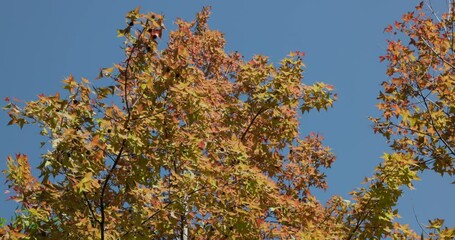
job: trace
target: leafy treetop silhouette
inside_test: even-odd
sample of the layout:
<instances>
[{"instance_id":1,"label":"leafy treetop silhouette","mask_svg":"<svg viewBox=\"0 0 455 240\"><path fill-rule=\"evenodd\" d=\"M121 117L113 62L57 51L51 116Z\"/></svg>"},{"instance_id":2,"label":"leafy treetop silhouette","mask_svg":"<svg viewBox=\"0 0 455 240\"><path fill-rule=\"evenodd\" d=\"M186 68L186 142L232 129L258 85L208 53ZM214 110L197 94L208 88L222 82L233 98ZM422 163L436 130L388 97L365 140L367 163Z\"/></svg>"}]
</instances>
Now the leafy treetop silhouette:
<instances>
[{"instance_id":1,"label":"leafy treetop silhouette","mask_svg":"<svg viewBox=\"0 0 455 240\"><path fill-rule=\"evenodd\" d=\"M164 32L163 16L155 13L141 14L138 8L126 14L126 28L118 30L118 35L125 38L125 61L101 70L97 83L84 79L78 82L71 76L64 80L65 94L40 95L38 100L24 103L7 99L10 124L40 126L48 150L42 157L38 167L39 177L33 176L26 154L8 157L7 181L14 194L10 197L21 204L13 221L0 230L1 236L13 239L25 238L40 239L231 239L322 239L419 238L416 233L395 220L399 215L395 207L404 187L411 187L421 171L432 168L435 172L453 174L454 119L453 76L453 11L445 15L437 22L426 16L420 4L416 12L408 14L387 31L399 31L411 40L407 47L399 40L390 40L387 54L381 59L389 62L388 73L393 79L383 84L385 90L379 97L382 117L373 119L374 129L391 140L392 154L386 154L372 177L366 179L366 185L353 191L351 202L335 195L324 205L312 195L311 188L327 189L324 171L336 160L329 148L322 144L322 137L316 134L300 137L298 115L331 107L336 98L331 85L319 82L309 85L302 83L304 68L302 51L292 52L276 66L265 56L258 55L246 61L239 52L227 53L224 49L225 41L222 33L210 29L207 24L210 8L204 8L191 23L177 19L177 30L170 32L168 45L160 50L158 43ZM430 220L431 237L449 238L455 236L455 228L443 228L443 219Z\"/></svg>"}]
</instances>

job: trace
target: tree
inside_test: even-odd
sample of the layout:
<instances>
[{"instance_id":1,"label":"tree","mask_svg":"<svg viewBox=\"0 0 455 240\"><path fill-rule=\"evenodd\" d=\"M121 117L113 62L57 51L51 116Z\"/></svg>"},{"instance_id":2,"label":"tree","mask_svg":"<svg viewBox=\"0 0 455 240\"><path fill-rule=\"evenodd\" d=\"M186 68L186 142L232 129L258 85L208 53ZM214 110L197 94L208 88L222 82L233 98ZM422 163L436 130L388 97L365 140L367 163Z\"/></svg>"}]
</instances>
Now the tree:
<instances>
[{"instance_id":1,"label":"tree","mask_svg":"<svg viewBox=\"0 0 455 240\"><path fill-rule=\"evenodd\" d=\"M67 95L40 96L37 101L28 102L24 106L12 101L6 107L11 118L10 124L31 124L40 126L42 135L48 138L48 152L44 154L38 167L40 178L32 176L27 157L21 154L8 158L7 180L16 194L12 197L23 207L5 233L14 238L29 236L39 239L99 238L103 239L210 238L280 238L312 236L327 236L337 228L328 212L311 194L310 187L325 188L326 184L321 168L329 168L335 158L328 148L322 145L320 136L314 134L301 139L298 130L298 111L306 112L312 109L328 109L334 100L331 86L323 83L305 85L301 82L303 70L302 53L294 52L282 60L279 67L273 66L265 56L256 56L246 62L239 53L225 53L222 33L208 29L209 8L204 8L193 22L177 21L178 29L170 33L169 46L159 51L158 43L164 28L162 16L154 13L140 14L138 9L127 13L127 26L117 33L126 39L124 62L101 70L101 86L96 86L87 79L77 82L71 76L63 81Z\"/></svg>"},{"instance_id":2,"label":"tree","mask_svg":"<svg viewBox=\"0 0 455 240\"><path fill-rule=\"evenodd\" d=\"M387 53L381 60L387 59L389 63L387 74L391 77L391 81L383 83L384 90L379 97L379 108L383 113L382 118L374 119L376 130L393 142L391 146L393 150L411 154L415 165L421 170L431 169L437 173L453 175L455 171L454 167L455 151L455 95L453 94L455 86L454 73L455 68L453 31L454 26L453 1L449 7L450 11L439 17L429 4L429 8L434 17L428 17L422 9L423 2L416 8L418 12L411 12L403 16L402 21L395 23L395 29L390 25L386 30L395 34L399 33L400 39L389 41ZM409 40L408 44L403 43Z\"/></svg>"},{"instance_id":3,"label":"tree","mask_svg":"<svg viewBox=\"0 0 455 240\"><path fill-rule=\"evenodd\" d=\"M296 239L416 239L420 236L395 220L399 215L396 205L404 187L411 188L420 171L431 169L442 174L453 174L454 125L453 70L453 10L439 18L426 16L420 4L416 13L405 14L403 20L385 30L410 41L406 46L399 40L390 40L386 56L380 58L389 62L388 73L392 81L383 83L384 92L379 95L381 118L372 118L375 130L390 140L392 153L386 154L372 177L366 179L366 185L353 191L351 201L335 196L323 205L311 193L312 188L327 188L323 169L330 167L335 158L316 133L300 138L298 115L331 107L336 97L332 86L322 83L307 85L302 82L304 66L301 52L292 52L276 67L264 56L255 56L250 60L244 60L240 53L225 53L223 34L208 28L209 8L204 8L192 22L176 21L178 29L170 33L168 47L161 47L160 39L164 29L163 16L153 13L141 14L137 8L126 15L126 27L117 33L125 39L125 62L101 70L99 81L93 83L86 79L78 82L71 76L63 81L67 94L48 96L41 95L38 100L23 104L8 100L10 124L40 126L48 151L42 157L38 169L40 177L33 177L26 155L20 154L8 158L7 180L15 195L11 197L20 203L20 210L11 223L1 229L0 234L9 238L64 239ZM444 228L442 219L430 220L429 228L435 231L428 236L449 239L455 237L455 229Z\"/></svg>"},{"instance_id":4,"label":"tree","mask_svg":"<svg viewBox=\"0 0 455 240\"><path fill-rule=\"evenodd\" d=\"M415 175L420 171L431 170L442 175L446 174L451 176L455 175L455 97L454 93L455 87L454 72L455 68L454 41L454 9L455 5L454 1L448 1L448 11L440 15L435 11L429 0L425 11L423 1L416 7L416 11L404 14L401 20L389 25L385 30L398 38L389 41L386 55L381 57L381 61L388 60L387 74L391 79L383 83L384 92L380 92L378 108L382 111L382 116L378 118L372 118L374 125L374 131L379 133L386 137L396 157L386 156L386 158L393 158L400 164L396 168L407 169L407 177L411 172L414 179L419 179ZM443 239L453 239L455 235L455 228L443 228L443 219L437 219L429 221L429 228L435 231L428 236Z\"/></svg>"},{"instance_id":5,"label":"tree","mask_svg":"<svg viewBox=\"0 0 455 240\"><path fill-rule=\"evenodd\" d=\"M455 18L453 11L455 6L453 1L448 1L448 12L439 16L433 8L430 2L426 3L431 16L426 13L423 1L416 7L416 11L404 14L401 20L388 27L384 30L397 38L389 41L386 55L380 57L380 61L388 60L387 74L391 79L382 84L384 91L380 92L378 108L383 112L380 118L371 118L374 124L374 131L386 137L394 153L383 155L384 161L377 168L373 177L365 179L369 186L352 191L354 203L349 207L344 216L347 224L350 228L347 239L361 239L390 237L394 239L417 239L419 236L406 225L400 224L393 219L399 217L396 205L404 187L412 188L413 181L418 180L419 172L430 169L442 175L447 174L452 176L454 172L455 121L454 74L454 64L453 31ZM455 235L455 228L444 227L444 219L433 219L426 227L433 232L426 233L432 239L453 239ZM424 231L419 238L424 240Z\"/></svg>"}]
</instances>

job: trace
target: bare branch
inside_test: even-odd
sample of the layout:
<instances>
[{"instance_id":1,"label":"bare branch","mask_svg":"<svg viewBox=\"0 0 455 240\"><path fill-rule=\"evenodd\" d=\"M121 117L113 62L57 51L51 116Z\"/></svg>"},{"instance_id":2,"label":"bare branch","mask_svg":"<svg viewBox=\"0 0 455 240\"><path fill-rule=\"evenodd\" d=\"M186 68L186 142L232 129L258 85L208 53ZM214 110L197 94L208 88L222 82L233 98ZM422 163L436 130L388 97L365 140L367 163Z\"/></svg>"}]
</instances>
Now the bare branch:
<instances>
[{"instance_id":1,"label":"bare branch","mask_svg":"<svg viewBox=\"0 0 455 240\"><path fill-rule=\"evenodd\" d=\"M423 233L427 234L427 233L422 225L418 219L417 215L415 211L414 205L413 204L412 208L414 215L416 221L420 228L423 232Z\"/></svg>"}]
</instances>

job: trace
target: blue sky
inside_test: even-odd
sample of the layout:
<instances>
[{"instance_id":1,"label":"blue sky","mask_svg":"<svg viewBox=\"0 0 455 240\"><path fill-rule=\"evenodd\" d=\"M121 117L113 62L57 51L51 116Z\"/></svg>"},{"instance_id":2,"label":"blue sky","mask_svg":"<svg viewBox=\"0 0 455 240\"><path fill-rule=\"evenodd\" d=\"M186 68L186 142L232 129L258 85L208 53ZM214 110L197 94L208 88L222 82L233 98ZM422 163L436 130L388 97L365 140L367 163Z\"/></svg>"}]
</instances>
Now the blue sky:
<instances>
[{"instance_id":1,"label":"blue sky","mask_svg":"<svg viewBox=\"0 0 455 240\"><path fill-rule=\"evenodd\" d=\"M324 201L335 194L348 198L348 192L359 186L365 176L371 176L383 153L388 151L385 139L378 135L374 135L368 117L380 115L375 106L381 82L387 80L385 73L385 63L379 63L379 56L385 53L387 35L382 32L384 28L405 13L412 10L417 1L382 0L378 1L353 0L341 1L336 0L242 1L238 0L224 1L164 1L111 1L103 0L59 1L55 0L37 1L4 1L0 10L1 47L0 64L1 81L0 98L8 96L30 101L37 98L39 93L52 94L60 90L62 80L72 73L77 78L95 79L101 67L109 67L113 64L122 61L123 56L120 48L122 40L116 37L116 29L125 27L124 14L137 6L142 6L142 11L152 11L165 14L168 31L176 28L173 22L177 17L190 21L204 5L211 5L213 12L209 25L225 33L228 51L238 51L248 58L256 54L268 55L276 63L291 51L298 50L306 52L305 63L307 67L304 82L323 81L334 85L340 99L329 112L312 112L302 117L301 133L317 132L326 137L325 143L332 148L338 160L328 172L329 190L316 193ZM410 224L414 229L418 229L413 210L421 223L426 224L429 218L444 217L448 225L455 226L455 190L450 179L432 173L422 175L422 181L416 183L416 190L406 192L399 205L402 221ZM5 160L7 155L20 152L28 154L34 163L39 162L41 140L37 129L26 127L22 130L17 127L7 127L7 115L4 111L0 113L0 168L5 170ZM8 218L14 213L15 203L4 201L6 185L1 185L0 200L0 217ZM4 176L0 175L0 182L4 183Z\"/></svg>"}]
</instances>

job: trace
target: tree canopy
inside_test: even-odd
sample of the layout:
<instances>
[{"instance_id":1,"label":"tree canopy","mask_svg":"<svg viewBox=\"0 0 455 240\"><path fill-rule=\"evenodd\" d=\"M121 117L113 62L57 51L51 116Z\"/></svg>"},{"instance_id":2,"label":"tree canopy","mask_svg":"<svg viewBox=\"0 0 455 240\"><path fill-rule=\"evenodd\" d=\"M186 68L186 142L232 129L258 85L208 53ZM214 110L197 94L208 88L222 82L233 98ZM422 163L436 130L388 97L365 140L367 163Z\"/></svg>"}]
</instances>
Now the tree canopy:
<instances>
[{"instance_id":1,"label":"tree canopy","mask_svg":"<svg viewBox=\"0 0 455 240\"><path fill-rule=\"evenodd\" d=\"M12 239L242 239L323 239L416 238L423 237L395 220L399 216L396 204L405 186L410 188L421 172L430 169L441 174L454 175L455 121L453 34L454 15L452 11L442 15L427 16L421 5L385 30L393 35L386 53L381 59L387 61L390 81L384 82L378 105L383 115L372 119L375 131L385 136L391 143L391 153L383 156L384 160L363 186L353 191L351 200L335 196L323 204L311 193L314 188L326 189L327 185L324 169L331 167L336 158L317 133L301 137L298 119L314 110L328 110L336 99L333 86L320 82L305 85L303 52L293 51L276 65L265 56L257 55L247 60L239 52L226 52L223 33L208 28L209 8L204 8L191 23L178 19L165 47L160 39L165 32L163 16L156 13L141 13L138 8L126 14L126 26L117 33L125 39L125 60L111 67L101 69L98 81L76 80L71 76L63 81L65 93L52 95L40 95L37 100L23 103L8 100L9 124L38 126L47 140L41 144L46 150L38 166L39 176L34 176L26 154L7 157L8 168L5 172L9 186L15 192L11 198L21 204L14 219L0 230L1 236ZM442 219L430 220L428 238L455 238L455 228L444 227Z\"/></svg>"}]
</instances>

